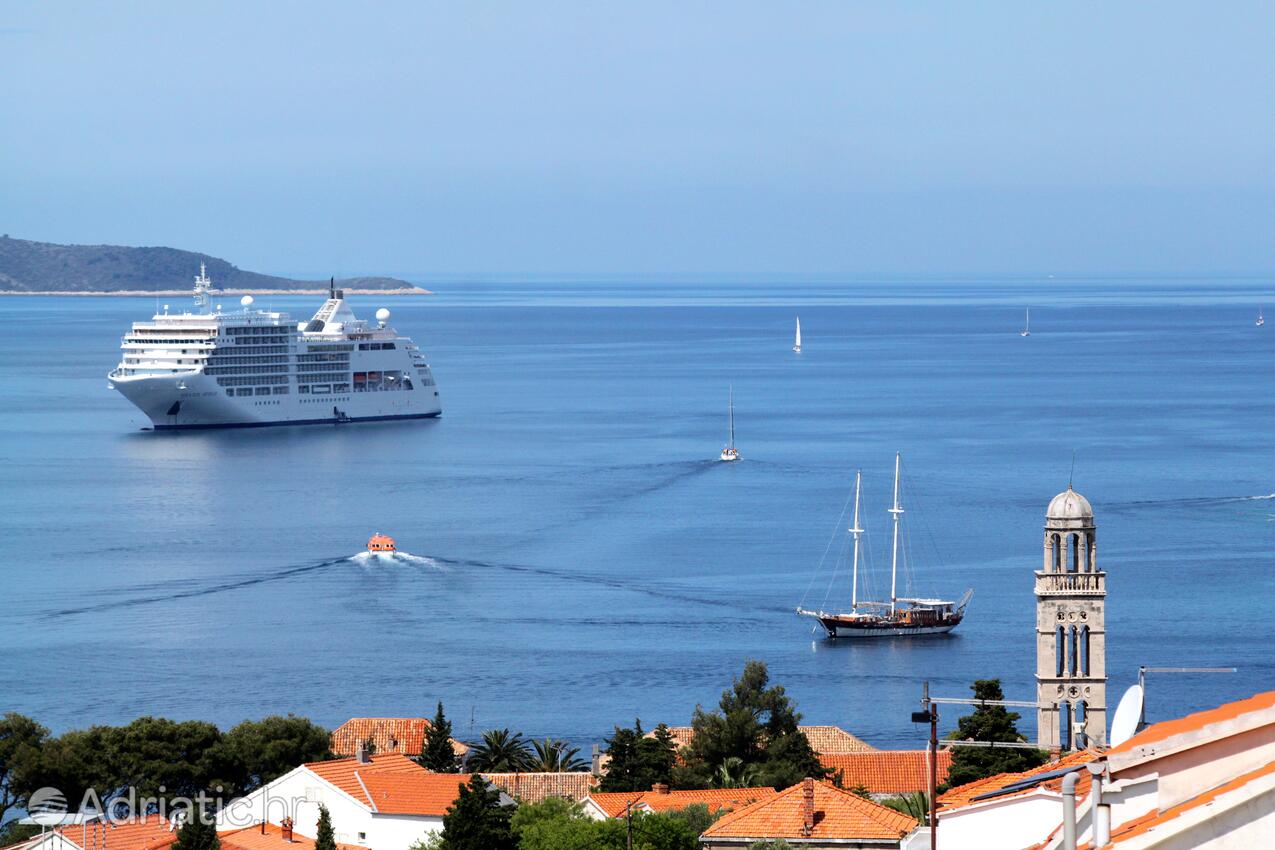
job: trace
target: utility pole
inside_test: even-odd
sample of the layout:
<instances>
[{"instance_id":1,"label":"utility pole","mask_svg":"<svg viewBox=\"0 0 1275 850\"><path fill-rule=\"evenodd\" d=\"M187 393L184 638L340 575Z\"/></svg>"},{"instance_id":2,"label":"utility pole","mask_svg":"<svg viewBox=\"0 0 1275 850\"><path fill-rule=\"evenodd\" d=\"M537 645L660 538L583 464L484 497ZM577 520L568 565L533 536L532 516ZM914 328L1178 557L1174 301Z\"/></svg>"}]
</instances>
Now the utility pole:
<instances>
[{"instance_id":1,"label":"utility pole","mask_svg":"<svg viewBox=\"0 0 1275 850\"><path fill-rule=\"evenodd\" d=\"M625 814L626 812L626 831L627 835L626 842L626 846L627 850L633 850L633 839L632 810L633 802L629 801L626 805Z\"/></svg>"},{"instance_id":2,"label":"utility pole","mask_svg":"<svg viewBox=\"0 0 1275 850\"><path fill-rule=\"evenodd\" d=\"M929 722L930 726L929 749L929 811L930 845L931 850L937 850L937 762L938 742L937 729L939 716L936 702L930 699L928 681L923 685L923 696L921 701L924 711L912 713L912 722L917 723Z\"/></svg>"}]
</instances>

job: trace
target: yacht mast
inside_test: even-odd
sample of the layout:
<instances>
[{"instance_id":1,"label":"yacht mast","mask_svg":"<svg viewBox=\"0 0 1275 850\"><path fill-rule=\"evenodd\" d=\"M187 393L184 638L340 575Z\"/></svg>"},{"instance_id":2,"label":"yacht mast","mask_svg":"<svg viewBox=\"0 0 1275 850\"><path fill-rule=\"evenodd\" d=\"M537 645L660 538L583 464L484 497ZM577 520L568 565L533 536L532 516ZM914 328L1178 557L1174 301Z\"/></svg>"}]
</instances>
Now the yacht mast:
<instances>
[{"instance_id":1,"label":"yacht mast","mask_svg":"<svg viewBox=\"0 0 1275 850\"><path fill-rule=\"evenodd\" d=\"M734 446L734 435L733 412L733 384L729 391L729 446L733 448Z\"/></svg>"},{"instance_id":2,"label":"yacht mast","mask_svg":"<svg viewBox=\"0 0 1275 850\"><path fill-rule=\"evenodd\" d=\"M890 612L893 617L896 609L897 564L900 516L905 512L899 503L900 453L896 452L896 464L895 469L893 506L889 511L893 517L893 543L892 558Z\"/></svg>"},{"instance_id":3,"label":"yacht mast","mask_svg":"<svg viewBox=\"0 0 1275 850\"><path fill-rule=\"evenodd\" d=\"M850 530L854 537L853 567L852 576L852 613L857 613L857 582L860 548L860 540L863 530L860 526L859 518L861 473L859 469L856 474L855 505L853 526Z\"/></svg>"}]
</instances>

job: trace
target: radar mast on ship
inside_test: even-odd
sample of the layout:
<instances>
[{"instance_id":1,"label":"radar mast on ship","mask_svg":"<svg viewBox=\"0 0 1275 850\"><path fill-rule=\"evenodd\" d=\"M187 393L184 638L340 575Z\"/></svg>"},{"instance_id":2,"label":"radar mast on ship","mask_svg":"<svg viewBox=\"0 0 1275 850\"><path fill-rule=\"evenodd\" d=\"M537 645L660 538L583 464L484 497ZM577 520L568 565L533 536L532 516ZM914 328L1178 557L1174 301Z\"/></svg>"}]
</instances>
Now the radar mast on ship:
<instances>
[{"instance_id":1,"label":"radar mast on ship","mask_svg":"<svg viewBox=\"0 0 1275 850\"><path fill-rule=\"evenodd\" d=\"M201 267L200 274L195 278L194 289L194 298L195 304L199 313L205 314L210 312L209 307L210 303L209 294L211 290L211 280L206 274L206 265L201 262Z\"/></svg>"}]
</instances>

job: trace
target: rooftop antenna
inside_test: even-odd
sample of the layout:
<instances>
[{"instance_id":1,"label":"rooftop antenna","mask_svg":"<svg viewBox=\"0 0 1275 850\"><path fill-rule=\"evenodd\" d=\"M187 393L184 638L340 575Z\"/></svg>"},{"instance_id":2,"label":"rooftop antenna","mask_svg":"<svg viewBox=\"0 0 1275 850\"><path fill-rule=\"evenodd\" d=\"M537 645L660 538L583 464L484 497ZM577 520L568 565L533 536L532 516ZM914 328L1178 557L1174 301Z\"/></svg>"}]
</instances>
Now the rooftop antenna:
<instances>
[{"instance_id":1,"label":"rooftop antenna","mask_svg":"<svg viewBox=\"0 0 1275 850\"><path fill-rule=\"evenodd\" d=\"M1237 673L1237 667L1164 667L1140 666L1138 674L1138 685L1142 693L1142 704L1138 727L1139 729L1146 725L1145 712L1145 697L1146 693L1145 678L1146 673L1197 674L1220 673Z\"/></svg>"}]
</instances>

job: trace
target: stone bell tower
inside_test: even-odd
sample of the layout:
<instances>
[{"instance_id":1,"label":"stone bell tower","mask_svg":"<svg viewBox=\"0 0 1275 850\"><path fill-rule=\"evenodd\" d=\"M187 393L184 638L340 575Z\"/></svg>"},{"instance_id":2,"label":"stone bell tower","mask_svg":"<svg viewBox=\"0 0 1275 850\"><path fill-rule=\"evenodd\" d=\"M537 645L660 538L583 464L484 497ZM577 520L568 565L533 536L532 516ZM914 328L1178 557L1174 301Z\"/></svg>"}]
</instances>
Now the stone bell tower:
<instances>
[{"instance_id":1,"label":"stone bell tower","mask_svg":"<svg viewBox=\"0 0 1275 850\"><path fill-rule=\"evenodd\" d=\"M1105 596L1105 573L1097 568L1095 523L1090 503L1070 487L1051 501L1046 512L1043 569L1035 573L1037 661L1038 745L1043 748L1077 749L1106 743Z\"/></svg>"}]
</instances>

